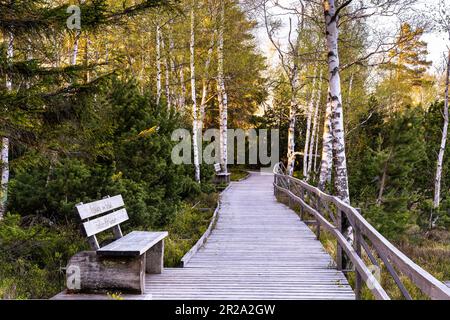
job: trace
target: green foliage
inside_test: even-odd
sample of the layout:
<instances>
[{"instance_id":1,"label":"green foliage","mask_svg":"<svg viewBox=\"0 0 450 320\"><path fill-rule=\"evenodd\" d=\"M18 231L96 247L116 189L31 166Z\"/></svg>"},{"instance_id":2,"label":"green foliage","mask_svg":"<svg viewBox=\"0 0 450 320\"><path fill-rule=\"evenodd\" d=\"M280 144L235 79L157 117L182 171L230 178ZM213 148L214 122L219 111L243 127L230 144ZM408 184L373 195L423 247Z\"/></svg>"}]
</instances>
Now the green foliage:
<instances>
[{"instance_id":1,"label":"green foliage","mask_svg":"<svg viewBox=\"0 0 450 320\"><path fill-rule=\"evenodd\" d=\"M74 232L73 228L57 226L47 219L37 216L32 216L22 219L17 215L7 215L0 224L0 298L4 299L11 298L17 299L41 297L49 297L62 288L65 277L62 269L72 255L86 248L85 240L81 238L78 232Z\"/></svg>"},{"instance_id":2,"label":"green foliage","mask_svg":"<svg viewBox=\"0 0 450 320\"><path fill-rule=\"evenodd\" d=\"M33 150L21 152L10 183L10 211L25 214L39 214L57 221L73 220L75 216L73 211L74 205L80 202L88 202L109 195L122 194L127 204L131 218L131 226L139 226L146 228L164 225L170 221L183 200L189 196L194 197L201 192L200 186L192 180L192 167L175 165L171 160L171 150L175 142L171 141L171 133L174 129L183 125L178 115L167 111L165 106L157 106L150 96L141 94L133 82L123 82L114 79L97 94L96 98L106 110L101 118L95 118L97 126L101 128L102 136L96 135L89 128L92 124L88 117L80 125L88 130L76 134L69 128L60 128L59 133L65 135L71 133L73 141L80 140L79 149L89 150L85 145L102 145L103 141L111 141L103 150L88 154L77 152L73 145L68 149L75 152L70 156L58 154L50 160ZM148 128L155 128L143 134Z\"/></svg>"},{"instance_id":3,"label":"green foliage","mask_svg":"<svg viewBox=\"0 0 450 320\"><path fill-rule=\"evenodd\" d=\"M193 180L193 167L188 165L174 165L171 160L171 150L175 142L171 140L171 133L176 128L185 126L178 113L168 111L165 105L157 106L149 94L141 94L134 81L121 81L113 77L92 96L86 95L79 96L79 104L84 103L86 113L95 117L82 116L76 126L84 130L79 131L60 123L49 123L45 126L51 129L52 135L46 134L44 140L58 150L50 152L50 157L32 147L23 146L13 153L14 159L10 184L9 211L18 214L8 216L0 224L0 294L6 298L48 297L61 290L63 273L60 269L67 262L69 257L86 246L86 241L79 231L79 223L74 207L77 203L95 201L107 195L122 194L130 217L124 228L125 232L138 229L147 230L164 229L170 232L167 258L169 264L175 265L206 229L212 211L200 211L192 208L186 203L197 202L214 209L216 196L206 196L203 192L214 192L213 186L207 182L213 171L207 169L203 174L204 183L200 185ZM64 141L67 136L71 137L72 145ZM96 111L95 106L103 106L101 111Z\"/></svg>"},{"instance_id":4,"label":"green foliage","mask_svg":"<svg viewBox=\"0 0 450 320\"><path fill-rule=\"evenodd\" d=\"M216 205L217 198L217 194L213 193L209 195L199 197L199 202L196 203L195 207L185 206L175 216L169 227L169 237L165 243L165 265L171 267L176 267L180 265L181 259L184 255L196 242L203 234L206 230L209 224ZM206 206L210 210L199 210L202 206Z\"/></svg>"}]
</instances>

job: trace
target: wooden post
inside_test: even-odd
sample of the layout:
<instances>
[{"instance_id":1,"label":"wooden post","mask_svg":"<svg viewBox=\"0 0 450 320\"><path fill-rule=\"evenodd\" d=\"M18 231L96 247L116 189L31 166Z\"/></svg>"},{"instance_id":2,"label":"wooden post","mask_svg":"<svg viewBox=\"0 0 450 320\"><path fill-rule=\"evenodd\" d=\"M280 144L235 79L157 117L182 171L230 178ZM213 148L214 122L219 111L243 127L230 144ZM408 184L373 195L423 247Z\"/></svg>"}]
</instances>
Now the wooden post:
<instances>
[{"instance_id":1,"label":"wooden post","mask_svg":"<svg viewBox=\"0 0 450 320\"><path fill-rule=\"evenodd\" d=\"M355 289L356 299L359 300L361 299L362 281L361 275L360 274L356 268L355 269ZM361 257L361 238L362 236L360 231L359 228L355 228L354 233L355 235L354 248L358 256Z\"/></svg>"},{"instance_id":2,"label":"wooden post","mask_svg":"<svg viewBox=\"0 0 450 320\"><path fill-rule=\"evenodd\" d=\"M276 193L277 187L276 189L277 181L277 176L278 175L274 174L274 194L276 197Z\"/></svg>"},{"instance_id":3,"label":"wooden post","mask_svg":"<svg viewBox=\"0 0 450 320\"><path fill-rule=\"evenodd\" d=\"M319 219L317 219L316 224L316 236L319 241L320 239L320 224ZM317 195L316 206L316 210L320 215L321 213L320 207L321 205L320 200L318 196Z\"/></svg>"},{"instance_id":4,"label":"wooden post","mask_svg":"<svg viewBox=\"0 0 450 320\"><path fill-rule=\"evenodd\" d=\"M354 236L355 236L354 243L354 248L358 256L361 258L362 235L360 229L356 226L355 225ZM361 275L359 273L355 267L355 289L356 299L359 300L361 299L362 281ZM361 209L359 208L354 208L360 213L361 213Z\"/></svg>"},{"instance_id":5,"label":"wooden post","mask_svg":"<svg viewBox=\"0 0 450 320\"><path fill-rule=\"evenodd\" d=\"M337 243L337 255L336 259L337 265L338 270L346 270L349 264L349 260L341 246ZM345 213L341 211L343 210L338 209L337 216L337 227L339 231L341 234L346 230L347 230L349 226L349 222L347 218Z\"/></svg>"},{"instance_id":6,"label":"wooden post","mask_svg":"<svg viewBox=\"0 0 450 320\"><path fill-rule=\"evenodd\" d=\"M140 294L144 294L145 266L145 255L134 257L104 257L100 256L94 251L83 251L71 257L67 266L67 284L69 292L89 292L117 290L124 292L131 292Z\"/></svg>"},{"instance_id":7,"label":"wooden post","mask_svg":"<svg viewBox=\"0 0 450 320\"><path fill-rule=\"evenodd\" d=\"M288 204L289 208L293 209L292 208L291 203L291 196L292 195L288 194ZM291 181L289 178L287 181L288 190L292 192L291 189Z\"/></svg>"},{"instance_id":8,"label":"wooden post","mask_svg":"<svg viewBox=\"0 0 450 320\"><path fill-rule=\"evenodd\" d=\"M304 210L302 205L300 205L300 218L302 222L304 219ZM304 190L300 185L300 197L304 202Z\"/></svg>"},{"instance_id":9,"label":"wooden post","mask_svg":"<svg viewBox=\"0 0 450 320\"><path fill-rule=\"evenodd\" d=\"M146 273L153 274L158 274L162 273L163 269L164 255L164 239L160 241L154 246L146 252Z\"/></svg>"}]
</instances>

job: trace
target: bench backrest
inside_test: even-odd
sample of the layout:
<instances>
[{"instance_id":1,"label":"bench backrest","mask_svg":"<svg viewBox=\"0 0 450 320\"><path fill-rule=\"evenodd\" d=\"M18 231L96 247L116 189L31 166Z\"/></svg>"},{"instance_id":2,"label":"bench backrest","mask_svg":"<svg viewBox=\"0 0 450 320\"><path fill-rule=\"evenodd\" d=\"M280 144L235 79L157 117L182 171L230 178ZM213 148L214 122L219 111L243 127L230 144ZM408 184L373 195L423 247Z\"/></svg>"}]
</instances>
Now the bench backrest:
<instances>
[{"instance_id":1,"label":"bench backrest","mask_svg":"<svg viewBox=\"0 0 450 320\"><path fill-rule=\"evenodd\" d=\"M115 238L117 239L122 237L122 233L120 227L120 223L127 221L129 219L124 205L123 199L121 195L116 195L118 196L104 198L104 199L84 204L82 203L75 206L82 221L82 224L90 245L93 250L97 250L100 248L95 234L111 229L112 229ZM100 215L102 216L91 219L91 218Z\"/></svg>"},{"instance_id":2,"label":"bench backrest","mask_svg":"<svg viewBox=\"0 0 450 320\"><path fill-rule=\"evenodd\" d=\"M214 166L215 172L218 173L222 171L221 166L221 164L219 163L215 163Z\"/></svg>"}]
</instances>

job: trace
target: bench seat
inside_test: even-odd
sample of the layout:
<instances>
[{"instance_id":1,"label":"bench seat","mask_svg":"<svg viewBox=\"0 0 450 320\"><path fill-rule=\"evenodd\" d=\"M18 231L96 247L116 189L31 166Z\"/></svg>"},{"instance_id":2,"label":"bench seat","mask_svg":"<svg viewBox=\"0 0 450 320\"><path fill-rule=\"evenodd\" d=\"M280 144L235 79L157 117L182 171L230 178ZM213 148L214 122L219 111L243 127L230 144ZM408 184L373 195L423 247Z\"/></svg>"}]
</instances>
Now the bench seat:
<instances>
[{"instance_id":1,"label":"bench seat","mask_svg":"<svg viewBox=\"0 0 450 320\"><path fill-rule=\"evenodd\" d=\"M138 231L134 231L101 248L96 251L98 255L105 256L140 256L149 250L149 249L168 236L168 232L154 232Z\"/></svg>"}]
</instances>

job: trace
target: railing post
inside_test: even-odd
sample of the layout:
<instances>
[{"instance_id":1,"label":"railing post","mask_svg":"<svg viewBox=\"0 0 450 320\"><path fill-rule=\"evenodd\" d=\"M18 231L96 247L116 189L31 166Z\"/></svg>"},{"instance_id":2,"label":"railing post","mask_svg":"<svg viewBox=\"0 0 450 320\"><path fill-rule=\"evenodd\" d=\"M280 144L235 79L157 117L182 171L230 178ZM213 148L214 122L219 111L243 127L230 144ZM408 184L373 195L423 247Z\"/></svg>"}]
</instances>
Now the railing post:
<instances>
[{"instance_id":1,"label":"railing post","mask_svg":"<svg viewBox=\"0 0 450 320\"><path fill-rule=\"evenodd\" d=\"M361 258L361 257L362 235L360 229L355 224L354 229L354 237L355 235L354 244L354 248L358 256ZM359 300L361 299L362 281L361 275L359 273L355 267L355 289L356 299ZM361 209L359 208L354 208L360 213L361 213Z\"/></svg>"},{"instance_id":2,"label":"railing post","mask_svg":"<svg viewBox=\"0 0 450 320\"><path fill-rule=\"evenodd\" d=\"M355 267L355 289L356 299L359 300L361 299L362 281L361 275L359 273ZM361 244L362 246L361 238L362 236L360 230L356 227L354 231L355 237L354 244L354 248L358 256L361 258Z\"/></svg>"},{"instance_id":3,"label":"railing post","mask_svg":"<svg viewBox=\"0 0 450 320\"><path fill-rule=\"evenodd\" d=\"M342 248L338 243L337 245L337 254L336 261L338 270L346 270L349 264L349 260L346 254ZM341 234L348 229L349 225L349 222L345 214L342 210L338 208L337 215L337 226L338 230Z\"/></svg>"},{"instance_id":4,"label":"railing post","mask_svg":"<svg viewBox=\"0 0 450 320\"><path fill-rule=\"evenodd\" d=\"M300 218L302 222L304 219L304 210L302 205L300 205ZM299 186L300 190L300 195L299 195L302 201L304 201L304 190L302 186Z\"/></svg>"},{"instance_id":5,"label":"railing post","mask_svg":"<svg viewBox=\"0 0 450 320\"><path fill-rule=\"evenodd\" d=\"M317 220L316 227L316 236L319 241L320 239L320 224L319 219L315 219ZM320 210L321 204L320 199L317 195L316 205L316 209L319 214L321 214L321 208Z\"/></svg>"},{"instance_id":6,"label":"railing post","mask_svg":"<svg viewBox=\"0 0 450 320\"><path fill-rule=\"evenodd\" d=\"M292 192L291 189L291 181L288 177L287 182L288 191ZM290 209L292 209L291 202L291 197L288 193L287 197L288 195L288 205Z\"/></svg>"},{"instance_id":7,"label":"railing post","mask_svg":"<svg viewBox=\"0 0 450 320\"><path fill-rule=\"evenodd\" d=\"M274 194L276 198L277 191L277 187L276 189L277 183L277 176L275 172L274 177Z\"/></svg>"}]
</instances>

